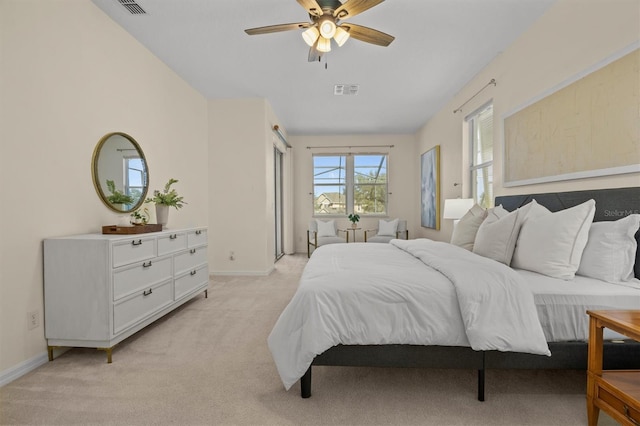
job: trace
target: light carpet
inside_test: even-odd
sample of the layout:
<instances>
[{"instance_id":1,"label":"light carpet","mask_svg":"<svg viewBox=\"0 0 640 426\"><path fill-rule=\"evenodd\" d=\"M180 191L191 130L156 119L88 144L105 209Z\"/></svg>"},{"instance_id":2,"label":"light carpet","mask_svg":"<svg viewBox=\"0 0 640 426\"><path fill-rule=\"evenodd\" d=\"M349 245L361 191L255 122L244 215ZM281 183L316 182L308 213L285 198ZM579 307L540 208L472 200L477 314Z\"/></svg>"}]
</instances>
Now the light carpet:
<instances>
[{"instance_id":1,"label":"light carpet","mask_svg":"<svg viewBox=\"0 0 640 426\"><path fill-rule=\"evenodd\" d=\"M476 400L476 371L465 370L314 367L312 398L300 399L298 384L288 392L284 390L266 343L271 328L295 291L302 270L307 261L306 254L282 257L269 277L215 277L210 284L208 299L203 294L115 347L112 364L107 364L104 352L88 349L72 349L30 373L0 388L0 424L84 425L97 424L131 425L166 424L189 425L277 425L310 424L343 425L582 425L587 424L585 391L586 381L585 371L488 370L486 380L486 402ZM600 425L616 423L601 412Z\"/></svg>"}]
</instances>

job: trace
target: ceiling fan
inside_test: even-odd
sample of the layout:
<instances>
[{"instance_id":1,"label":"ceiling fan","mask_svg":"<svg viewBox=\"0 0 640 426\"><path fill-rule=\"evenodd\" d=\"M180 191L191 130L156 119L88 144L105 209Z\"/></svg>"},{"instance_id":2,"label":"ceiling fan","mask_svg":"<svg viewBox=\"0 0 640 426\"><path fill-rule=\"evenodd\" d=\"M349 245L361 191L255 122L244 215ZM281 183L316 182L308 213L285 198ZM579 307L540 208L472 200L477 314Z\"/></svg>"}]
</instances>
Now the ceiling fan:
<instances>
[{"instance_id":1,"label":"ceiling fan","mask_svg":"<svg viewBox=\"0 0 640 426\"><path fill-rule=\"evenodd\" d=\"M303 39L310 47L308 58L309 63L320 60L322 54L331 51L331 38L335 41L338 46L342 46L349 37L369 43L381 46L387 46L393 41L394 37L380 31L359 25L341 22L359 14L379 4L385 0L347 0L343 3L338 0L296 0L309 14L311 22L290 23L253 28L244 30L247 34L252 35L301 29L306 29L302 34Z\"/></svg>"}]
</instances>

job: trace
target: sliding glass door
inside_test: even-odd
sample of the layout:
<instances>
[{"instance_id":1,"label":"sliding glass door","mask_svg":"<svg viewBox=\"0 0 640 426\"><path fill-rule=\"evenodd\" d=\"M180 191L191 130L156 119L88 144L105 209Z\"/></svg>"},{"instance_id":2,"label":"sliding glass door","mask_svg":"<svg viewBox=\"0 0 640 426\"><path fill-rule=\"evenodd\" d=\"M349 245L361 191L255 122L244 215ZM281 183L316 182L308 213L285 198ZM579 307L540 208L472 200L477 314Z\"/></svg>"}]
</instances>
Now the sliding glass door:
<instances>
[{"instance_id":1,"label":"sliding glass door","mask_svg":"<svg viewBox=\"0 0 640 426\"><path fill-rule=\"evenodd\" d=\"M275 214L275 259L276 261L284 255L283 242L283 167L284 155L278 148L274 147L274 193L275 198L274 202Z\"/></svg>"}]
</instances>

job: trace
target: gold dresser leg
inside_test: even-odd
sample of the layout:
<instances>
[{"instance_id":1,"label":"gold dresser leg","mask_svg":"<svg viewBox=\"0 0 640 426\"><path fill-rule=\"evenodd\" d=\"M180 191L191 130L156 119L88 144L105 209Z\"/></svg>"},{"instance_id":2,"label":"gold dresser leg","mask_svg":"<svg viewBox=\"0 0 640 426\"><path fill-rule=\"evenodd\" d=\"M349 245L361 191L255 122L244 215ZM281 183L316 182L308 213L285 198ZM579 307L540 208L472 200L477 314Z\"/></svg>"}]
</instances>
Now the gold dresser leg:
<instances>
[{"instance_id":1,"label":"gold dresser leg","mask_svg":"<svg viewBox=\"0 0 640 426\"><path fill-rule=\"evenodd\" d=\"M54 346L47 346L48 354L48 358L50 362L53 361L54 358L53 353Z\"/></svg>"},{"instance_id":2,"label":"gold dresser leg","mask_svg":"<svg viewBox=\"0 0 640 426\"><path fill-rule=\"evenodd\" d=\"M107 363L112 363L112 353L113 347L108 347L110 348L97 348L97 350L101 350L106 352L107 358Z\"/></svg>"}]
</instances>

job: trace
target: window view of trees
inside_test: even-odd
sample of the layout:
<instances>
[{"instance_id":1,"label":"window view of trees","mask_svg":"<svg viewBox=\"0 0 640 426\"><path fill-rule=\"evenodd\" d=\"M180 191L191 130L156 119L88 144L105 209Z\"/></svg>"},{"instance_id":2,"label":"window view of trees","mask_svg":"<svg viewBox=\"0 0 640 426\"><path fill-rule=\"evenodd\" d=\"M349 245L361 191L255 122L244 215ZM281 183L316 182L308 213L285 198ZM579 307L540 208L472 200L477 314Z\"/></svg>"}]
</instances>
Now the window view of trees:
<instances>
[{"instance_id":1,"label":"window view of trees","mask_svg":"<svg viewBox=\"0 0 640 426\"><path fill-rule=\"evenodd\" d=\"M361 215L382 215L387 213L387 154L367 154L365 155L314 155L314 215L345 215L349 213L357 213Z\"/></svg>"},{"instance_id":2,"label":"window view of trees","mask_svg":"<svg viewBox=\"0 0 640 426\"><path fill-rule=\"evenodd\" d=\"M385 214L387 202L387 178L386 155L362 155L358 156L354 156L354 212L362 214Z\"/></svg>"}]
</instances>

